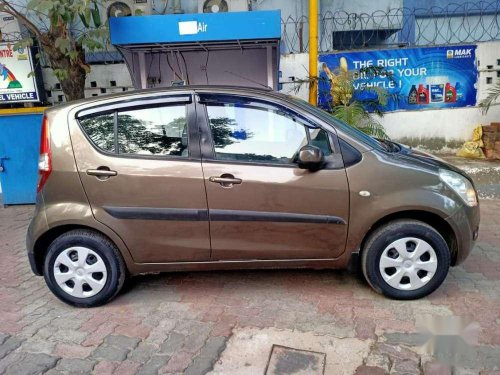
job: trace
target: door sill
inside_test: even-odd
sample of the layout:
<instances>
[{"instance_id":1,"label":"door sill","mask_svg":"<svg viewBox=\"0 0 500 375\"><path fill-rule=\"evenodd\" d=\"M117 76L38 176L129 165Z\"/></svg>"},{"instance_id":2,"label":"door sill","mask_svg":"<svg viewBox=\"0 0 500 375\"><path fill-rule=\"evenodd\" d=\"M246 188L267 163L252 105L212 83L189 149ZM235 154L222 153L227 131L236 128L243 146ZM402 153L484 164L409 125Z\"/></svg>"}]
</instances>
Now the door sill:
<instances>
[{"instance_id":1,"label":"door sill","mask_svg":"<svg viewBox=\"0 0 500 375\"><path fill-rule=\"evenodd\" d=\"M306 259L298 259L262 260L258 259L246 260L228 260L206 261L179 262L157 263L134 263L129 271L132 274L139 274L165 272L188 271L228 270L249 269L276 269L299 268L324 269L330 269L345 268L347 264L344 257L338 258Z\"/></svg>"}]
</instances>

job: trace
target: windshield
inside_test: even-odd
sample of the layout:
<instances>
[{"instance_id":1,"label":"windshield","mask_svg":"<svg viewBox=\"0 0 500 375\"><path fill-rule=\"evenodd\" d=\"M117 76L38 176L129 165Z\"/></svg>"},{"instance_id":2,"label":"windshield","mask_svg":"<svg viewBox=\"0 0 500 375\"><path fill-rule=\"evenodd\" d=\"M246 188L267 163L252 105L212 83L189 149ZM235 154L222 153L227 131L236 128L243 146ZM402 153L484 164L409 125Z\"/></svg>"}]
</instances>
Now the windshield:
<instances>
[{"instance_id":1,"label":"windshield","mask_svg":"<svg viewBox=\"0 0 500 375\"><path fill-rule=\"evenodd\" d=\"M369 147L379 150L387 150L383 143L376 139L372 137L336 118L329 113L316 107L301 99L292 96L288 96L294 103L304 108L309 111L326 122L331 123L333 126L349 136L365 144Z\"/></svg>"}]
</instances>

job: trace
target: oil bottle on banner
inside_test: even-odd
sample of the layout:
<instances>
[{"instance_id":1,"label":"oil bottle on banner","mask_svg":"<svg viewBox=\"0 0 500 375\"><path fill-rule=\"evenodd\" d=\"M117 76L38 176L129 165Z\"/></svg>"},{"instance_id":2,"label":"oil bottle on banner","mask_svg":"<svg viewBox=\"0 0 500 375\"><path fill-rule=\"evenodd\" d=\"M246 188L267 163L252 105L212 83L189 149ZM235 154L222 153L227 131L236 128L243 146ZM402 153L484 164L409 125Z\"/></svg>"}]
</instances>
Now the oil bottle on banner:
<instances>
[{"instance_id":1,"label":"oil bottle on banner","mask_svg":"<svg viewBox=\"0 0 500 375\"><path fill-rule=\"evenodd\" d=\"M412 86L409 93L408 99L408 103L411 104L417 104L418 99L416 85L412 85Z\"/></svg>"},{"instance_id":2,"label":"oil bottle on banner","mask_svg":"<svg viewBox=\"0 0 500 375\"><path fill-rule=\"evenodd\" d=\"M463 99L463 93L461 84L458 81L454 87L448 82L445 84L439 81L438 77L431 79L430 84L419 84L417 89L416 85L412 85L408 97L408 104L418 104L420 105L432 103L440 103L444 102L449 103L454 103Z\"/></svg>"},{"instance_id":3,"label":"oil bottle on banner","mask_svg":"<svg viewBox=\"0 0 500 375\"><path fill-rule=\"evenodd\" d=\"M419 84L417 89L416 85L412 85L408 97L408 103L411 104L429 104L429 86L427 85Z\"/></svg>"},{"instance_id":4,"label":"oil bottle on banner","mask_svg":"<svg viewBox=\"0 0 500 375\"><path fill-rule=\"evenodd\" d=\"M450 84L451 83L446 83L445 90L445 102L450 103L452 103L457 101L457 97L456 86L455 87Z\"/></svg>"},{"instance_id":5,"label":"oil bottle on banner","mask_svg":"<svg viewBox=\"0 0 500 375\"><path fill-rule=\"evenodd\" d=\"M419 84L419 87L417 93L418 101L417 99L418 104L429 104L429 86L427 85Z\"/></svg>"}]
</instances>

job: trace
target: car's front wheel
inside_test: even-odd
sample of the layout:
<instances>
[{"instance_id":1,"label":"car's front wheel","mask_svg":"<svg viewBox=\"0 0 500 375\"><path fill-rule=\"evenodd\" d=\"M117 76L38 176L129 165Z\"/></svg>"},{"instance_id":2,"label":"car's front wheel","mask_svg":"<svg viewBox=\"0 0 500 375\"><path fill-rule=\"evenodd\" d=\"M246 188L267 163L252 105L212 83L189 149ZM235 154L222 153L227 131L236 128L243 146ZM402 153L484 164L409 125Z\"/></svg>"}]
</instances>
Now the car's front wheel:
<instances>
[{"instance_id":1,"label":"car's front wheel","mask_svg":"<svg viewBox=\"0 0 500 375\"><path fill-rule=\"evenodd\" d=\"M389 223L375 230L367 240L362 252L361 262L364 276L373 289L382 294L395 299L415 299L425 297L437 289L446 278L450 265L450 252L446 242L437 230L425 223L415 220L398 220Z\"/></svg>"},{"instance_id":2,"label":"car's front wheel","mask_svg":"<svg viewBox=\"0 0 500 375\"><path fill-rule=\"evenodd\" d=\"M48 248L44 264L44 275L47 285L58 298L69 304L80 307L92 307L104 304L111 300L119 291L123 285L125 277L125 266L121 255L116 247L109 239L98 233L87 230L72 230L55 239Z\"/></svg>"}]
</instances>

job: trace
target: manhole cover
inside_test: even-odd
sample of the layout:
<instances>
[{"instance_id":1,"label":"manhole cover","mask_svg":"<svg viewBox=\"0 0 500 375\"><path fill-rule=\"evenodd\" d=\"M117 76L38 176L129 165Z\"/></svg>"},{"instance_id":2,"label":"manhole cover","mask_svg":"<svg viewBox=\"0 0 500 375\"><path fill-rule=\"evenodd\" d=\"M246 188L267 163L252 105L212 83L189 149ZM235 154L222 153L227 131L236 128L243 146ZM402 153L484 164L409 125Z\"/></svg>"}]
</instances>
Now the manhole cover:
<instances>
[{"instance_id":1,"label":"manhole cover","mask_svg":"<svg viewBox=\"0 0 500 375\"><path fill-rule=\"evenodd\" d=\"M324 374L326 356L325 353L316 352L285 347L278 345L273 345L265 374L268 375L286 375L290 374L299 375L307 375Z\"/></svg>"}]
</instances>

